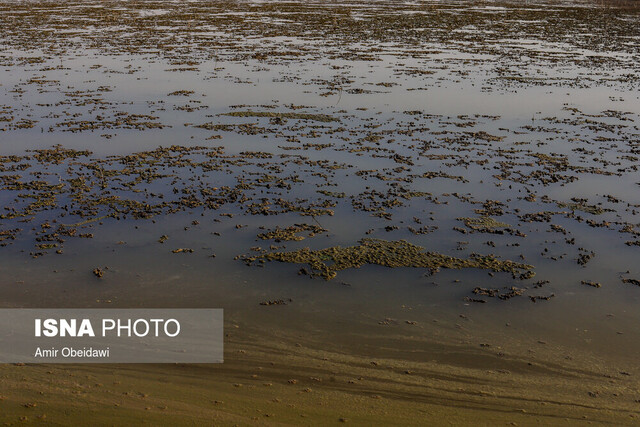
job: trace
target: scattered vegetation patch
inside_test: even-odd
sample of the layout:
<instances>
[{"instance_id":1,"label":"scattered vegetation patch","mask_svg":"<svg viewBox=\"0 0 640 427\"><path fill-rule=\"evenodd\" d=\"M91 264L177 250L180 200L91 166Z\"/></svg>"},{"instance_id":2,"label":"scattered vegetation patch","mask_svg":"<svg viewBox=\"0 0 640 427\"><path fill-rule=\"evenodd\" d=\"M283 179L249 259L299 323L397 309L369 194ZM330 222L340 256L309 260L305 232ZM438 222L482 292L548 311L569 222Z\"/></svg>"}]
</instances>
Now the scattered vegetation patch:
<instances>
[{"instance_id":1,"label":"scattered vegetation patch","mask_svg":"<svg viewBox=\"0 0 640 427\"><path fill-rule=\"evenodd\" d=\"M583 280L582 279L581 284L597 288L599 288L601 287L601 283L592 281Z\"/></svg>"},{"instance_id":2,"label":"scattered vegetation patch","mask_svg":"<svg viewBox=\"0 0 640 427\"><path fill-rule=\"evenodd\" d=\"M562 202L558 202L557 205L561 208L567 208L573 211L580 211L594 215L599 215L604 213L606 211L602 208L594 205L588 205L583 202L570 202L566 203Z\"/></svg>"},{"instance_id":3,"label":"scattered vegetation patch","mask_svg":"<svg viewBox=\"0 0 640 427\"><path fill-rule=\"evenodd\" d=\"M305 237L313 237L317 234L325 232L328 230L316 225L304 224L295 224L295 225L283 228L277 227L273 230L258 234L258 238L265 240L273 239L275 242L288 241L299 241L305 239ZM304 236L298 234L304 232L308 234Z\"/></svg>"},{"instance_id":4,"label":"scattered vegetation patch","mask_svg":"<svg viewBox=\"0 0 640 427\"><path fill-rule=\"evenodd\" d=\"M499 232L504 230L501 229L510 229L511 225L495 220L494 218L487 216L481 216L483 217L472 218L466 217L456 218L461 221L469 228L476 231L483 232L494 233Z\"/></svg>"},{"instance_id":5,"label":"scattered vegetation patch","mask_svg":"<svg viewBox=\"0 0 640 427\"><path fill-rule=\"evenodd\" d=\"M487 269L497 272L510 272L515 277L522 279L534 277L533 266L506 260L500 260L494 256L473 254L467 259L457 258L434 252L425 252L424 248L410 243L404 240L392 241L366 238L361 240L358 245L343 248L338 246L319 250L312 250L305 248L290 252L273 252L255 256L246 256L242 258L249 264L262 261L275 261L300 264L307 264L310 268L310 275L330 280L336 277L338 271L350 268L359 268L368 264L380 265L392 268L406 267L421 268L426 268L432 273L438 272L442 268L454 269L471 268Z\"/></svg>"},{"instance_id":6,"label":"scattered vegetation patch","mask_svg":"<svg viewBox=\"0 0 640 427\"><path fill-rule=\"evenodd\" d=\"M237 111L223 114L227 116L238 117L261 117L285 119L295 119L316 121L323 122L338 122L341 120L330 115L322 114L301 113L291 112L276 112L252 111Z\"/></svg>"}]
</instances>

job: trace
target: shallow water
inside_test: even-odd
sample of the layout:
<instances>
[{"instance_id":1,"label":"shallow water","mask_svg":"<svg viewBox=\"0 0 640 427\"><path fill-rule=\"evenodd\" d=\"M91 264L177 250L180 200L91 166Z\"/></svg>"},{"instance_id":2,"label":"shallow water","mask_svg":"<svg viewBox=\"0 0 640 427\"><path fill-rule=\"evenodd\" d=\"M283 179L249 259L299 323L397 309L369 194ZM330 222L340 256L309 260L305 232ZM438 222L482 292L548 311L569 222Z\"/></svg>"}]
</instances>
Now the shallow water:
<instances>
[{"instance_id":1,"label":"shallow water","mask_svg":"<svg viewBox=\"0 0 640 427\"><path fill-rule=\"evenodd\" d=\"M0 231L12 230L0 250L0 290L4 307L224 307L229 325L300 332L350 351L428 348L427 342L488 343L517 354L545 345L558 355L591 354L609 361L631 364L637 352L640 288L621 279L638 279L640 190L637 166L640 147L640 37L637 8L605 7L591 3L483 2L376 3L365 7L350 3L117 2L118 6L67 2L64 7L38 2L0 4L0 147L2 176L18 175L2 181ZM365 237L409 241L428 250L462 258L478 252L533 265L536 277L524 281L484 270L443 270L432 275L423 269L368 266L340 271L332 281L297 274L303 265L268 262L263 266L248 266L234 257L261 251L351 246ZM276 242L256 238L261 232L302 222L328 230L300 241ZM469 229L460 218L486 216L508 224L511 231L498 234ZM101 202L90 213L89 202L108 195L151 204L168 203L149 214L144 207ZM46 191L33 182L62 185L51 205L26 212L28 201L46 199ZM506 300L474 294L475 287L501 291L514 286L523 294ZM150 164L140 153L171 146L191 147L191 151L166 151ZM93 238L50 236L61 223ZM221 206L205 208L203 188L220 197ZM252 203L267 203L274 215L250 214ZM287 305L263 306L262 301L292 299ZM195 207L180 203L183 194L197 198ZM68 150L89 150L86 155L53 149L57 144ZM102 280L91 274L95 267L106 268ZM595 256L582 266L576 259L594 252ZM301 215L308 207L322 210L315 215ZM602 283L600 289L582 284L582 280ZM194 253L171 253L177 248L192 248ZM277 114L273 117L256 117L254 112Z\"/></svg>"}]
</instances>

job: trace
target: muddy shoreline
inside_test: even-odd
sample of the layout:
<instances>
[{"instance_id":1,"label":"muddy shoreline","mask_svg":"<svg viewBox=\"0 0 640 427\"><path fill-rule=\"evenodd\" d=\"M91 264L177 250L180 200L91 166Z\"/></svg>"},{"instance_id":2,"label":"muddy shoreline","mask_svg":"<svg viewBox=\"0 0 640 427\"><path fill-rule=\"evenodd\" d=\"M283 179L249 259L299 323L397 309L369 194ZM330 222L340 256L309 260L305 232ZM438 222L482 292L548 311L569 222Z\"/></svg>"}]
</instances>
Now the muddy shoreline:
<instances>
[{"instance_id":1,"label":"muddy shoreline","mask_svg":"<svg viewBox=\"0 0 640 427\"><path fill-rule=\"evenodd\" d=\"M3 421L51 422L56 423L82 422L91 411L93 423L106 424L117 421L130 423L171 421L180 425L196 422L217 422L225 424L290 423L309 425L320 423L335 424L347 422L359 425L381 420L386 424L420 425L426 417L456 424L514 422L520 425L558 423L581 426L585 423L628 424L640 415L636 401L629 397L629 387L634 387L633 374L594 364L586 366L565 360L562 364L548 364L543 354L527 358L503 357L493 362L465 346L446 346L439 348L447 353L465 353L470 362L465 367L444 362L418 362L390 357L374 357L318 349L318 343L287 336L267 337L261 332L249 341L235 340L244 334L232 330L227 341L226 359L224 365L50 365L2 366L3 386Z\"/></svg>"}]
</instances>

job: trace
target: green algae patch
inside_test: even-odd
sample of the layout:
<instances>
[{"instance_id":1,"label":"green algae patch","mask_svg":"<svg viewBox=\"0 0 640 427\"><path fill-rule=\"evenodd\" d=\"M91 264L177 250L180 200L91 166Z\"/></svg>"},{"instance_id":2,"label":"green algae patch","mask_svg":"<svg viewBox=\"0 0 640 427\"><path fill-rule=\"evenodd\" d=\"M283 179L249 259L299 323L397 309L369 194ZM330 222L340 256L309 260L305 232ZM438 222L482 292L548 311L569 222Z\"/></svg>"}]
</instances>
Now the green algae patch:
<instances>
[{"instance_id":1,"label":"green algae patch","mask_svg":"<svg viewBox=\"0 0 640 427\"><path fill-rule=\"evenodd\" d=\"M285 119L294 119L309 120L323 122L339 122L339 119L329 115L321 114L298 113L288 112L258 112L248 110L250 111L241 111L226 113L222 115L237 117L261 117Z\"/></svg>"},{"instance_id":2,"label":"green algae patch","mask_svg":"<svg viewBox=\"0 0 640 427\"><path fill-rule=\"evenodd\" d=\"M558 202L557 205L561 208L567 208L572 211L576 211L576 210L595 215L600 215L604 213L605 209L599 207L594 205L589 205L582 203L569 202L569 203Z\"/></svg>"},{"instance_id":3,"label":"green algae patch","mask_svg":"<svg viewBox=\"0 0 640 427\"><path fill-rule=\"evenodd\" d=\"M366 238L359 241L359 245L346 247L337 246L319 250L312 250L305 248L289 252L273 252L251 257L242 258L250 265L254 262L275 261L300 264L308 264L311 270L308 274L330 280L336 277L338 271L350 268L358 268L368 264L372 264L395 268L403 267L424 268L428 269L433 273L437 272L442 268L454 269L471 268L488 269L496 272L511 272L514 278L527 279L534 276L533 266L506 260L500 260L492 255L484 255L473 254L467 259L457 258L434 252L425 252L424 248L410 243L404 240L392 241Z\"/></svg>"},{"instance_id":4,"label":"green algae patch","mask_svg":"<svg viewBox=\"0 0 640 427\"><path fill-rule=\"evenodd\" d=\"M491 217L487 216L483 216L476 218L471 218L465 217L457 218L458 220L463 222L467 227L477 231L494 231L494 230L511 228L511 225L498 221Z\"/></svg>"},{"instance_id":5,"label":"green algae patch","mask_svg":"<svg viewBox=\"0 0 640 427\"><path fill-rule=\"evenodd\" d=\"M76 160L80 157L88 157L93 153L87 150L65 149L62 145L58 144L53 147L54 148L49 149L27 150L35 153L33 156L37 161L58 164L65 160L70 159Z\"/></svg>"}]
</instances>

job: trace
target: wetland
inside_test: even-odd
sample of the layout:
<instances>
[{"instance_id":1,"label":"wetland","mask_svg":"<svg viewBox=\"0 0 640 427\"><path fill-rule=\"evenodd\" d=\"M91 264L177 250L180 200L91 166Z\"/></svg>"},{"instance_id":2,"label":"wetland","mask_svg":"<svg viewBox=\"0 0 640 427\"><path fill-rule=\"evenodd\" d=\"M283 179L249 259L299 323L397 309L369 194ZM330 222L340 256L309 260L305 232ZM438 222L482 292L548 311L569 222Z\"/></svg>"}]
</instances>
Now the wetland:
<instances>
[{"instance_id":1,"label":"wetland","mask_svg":"<svg viewBox=\"0 0 640 427\"><path fill-rule=\"evenodd\" d=\"M243 425L254 424L446 424L633 424L640 415L639 349L640 268L640 5L636 2L547 1L301 2L226 1L0 1L0 303L2 307L225 308L225 363L220 365L0 365L0 420L7 423L150 423Z\"/></svg>"}]
</instances>

